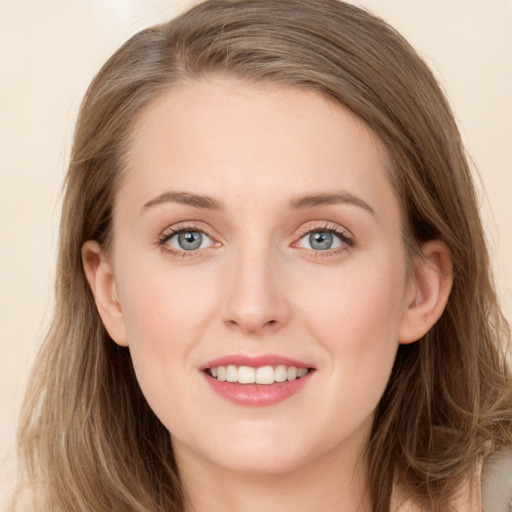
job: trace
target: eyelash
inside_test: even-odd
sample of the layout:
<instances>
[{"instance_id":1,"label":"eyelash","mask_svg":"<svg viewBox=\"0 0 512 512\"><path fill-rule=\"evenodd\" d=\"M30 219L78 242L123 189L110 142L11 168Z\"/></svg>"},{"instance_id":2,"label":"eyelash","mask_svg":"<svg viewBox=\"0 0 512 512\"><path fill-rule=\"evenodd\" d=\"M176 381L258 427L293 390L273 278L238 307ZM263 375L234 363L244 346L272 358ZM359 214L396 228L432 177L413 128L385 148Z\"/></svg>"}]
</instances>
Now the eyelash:
<instances>
[{"instance_id":1,"label":"eyelash","mask_svg":"<svg viewBox=\"0 0 512 512\"><path fill-rule=\"evenodd\" d=\"M353 237L349 232L332 223L326 222L314 225L310 225L301 229L298 234L298 240L291 246L310 251L313 257L327 257L336 255L352 248L355 244ZM158 238L157 245L172 256L176 258L189 258L198 256L201 249L189 250L178 250L166 243L176 235L186 232L198 232L210 238L214 243L208 247L220 246L220 243L215 241L215 239L207 234L204 230L193 224L187 224L176 227L172 227L165 230ZM342 244L338 247L334 249L318 250L303 248L297 245L304 236L314 232L325 232L333 234L341 240Z\"/></svg>"},{"instance_id":2,"label":"eyelash","mask_svg":"<svg viewBox=\"0 0 512 512\"><path fill-rule=\"evenodd\" d=\"M172 227L167 229L159 236L157 245L172 256L176 258L191 258L199 255L198 253L199 249L187 251L185 250L178 250L166 243L177 234L188 232L198 232L206 236L214 241L213 246L220 244L207 234L204 230L193 224L187 224L177 227Z\"/></svg>"},{"instance_id":3,"label":"eyelash","mask_svg":"<svg viewBox=\"0 0 512 512\"><path fill-rule=\"evenodd\" d=\"M312 257L331 257L339 254L354 247L355 243L353 236L348 231L333 223L327 222L322 222L322 223L306 226L299 231L298 237L298 241L291 246L297 247L297 244L307 235L316 232L325 232L333 234L341 240L341 245L338 247L333 249L319 250L315 250L304 248L306 250L310 251Z\"/></svg>"}]
</instances>

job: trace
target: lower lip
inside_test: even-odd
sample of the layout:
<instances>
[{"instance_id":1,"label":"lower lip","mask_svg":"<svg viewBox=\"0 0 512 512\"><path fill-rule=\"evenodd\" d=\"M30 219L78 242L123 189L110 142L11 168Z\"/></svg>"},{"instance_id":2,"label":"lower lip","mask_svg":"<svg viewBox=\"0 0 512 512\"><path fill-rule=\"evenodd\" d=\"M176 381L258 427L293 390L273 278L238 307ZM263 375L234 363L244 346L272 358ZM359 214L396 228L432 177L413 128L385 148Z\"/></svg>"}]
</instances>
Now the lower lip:
<instances>
[{"instance_id":1,"label":"lower lip","mask_svg":"<svg viewBox=\"0 0 512 512\"><path fill-rule=\"evenodd\" d=\"M280 383L275 383L270 385L254 384L243 384L220 381L203 372L208 383L212 390L224 398L236 404L247 406L259 407L271 405L282 401L301 391L308 383L314 371L311 369L307 375L293 381L287 381Z\"/></svg>"}]
</instances>

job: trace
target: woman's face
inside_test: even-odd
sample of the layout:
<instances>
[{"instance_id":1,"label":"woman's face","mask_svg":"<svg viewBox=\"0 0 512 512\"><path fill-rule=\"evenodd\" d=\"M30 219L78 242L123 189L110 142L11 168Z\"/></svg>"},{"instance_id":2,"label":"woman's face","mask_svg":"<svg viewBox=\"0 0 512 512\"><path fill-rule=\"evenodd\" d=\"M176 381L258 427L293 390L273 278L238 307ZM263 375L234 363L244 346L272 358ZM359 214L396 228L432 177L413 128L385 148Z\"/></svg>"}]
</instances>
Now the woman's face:
<instances>
[{"instance_id":1,"label":"woman's face","mask_svg":"<svg viewBox=\"0 0 512 512\"><path fill-rule=\"evenodd\" d=\"M210 79L172 89L143 113L133 132L126 173L115 204L113 249L109 263L114 277L113 294L121 306L123 329L110 331L119 344L128 345L142 391L153 410L170 432L178 462L193 461L231 470L254 472L280 472L327 458L358 458L370 431L374 412L388 380L412 294L403 245L399 204L385 172L386 154L378 140L355 116L314 93L291 88L247 84L230 79Z\"/></svg>"}]
</instances>

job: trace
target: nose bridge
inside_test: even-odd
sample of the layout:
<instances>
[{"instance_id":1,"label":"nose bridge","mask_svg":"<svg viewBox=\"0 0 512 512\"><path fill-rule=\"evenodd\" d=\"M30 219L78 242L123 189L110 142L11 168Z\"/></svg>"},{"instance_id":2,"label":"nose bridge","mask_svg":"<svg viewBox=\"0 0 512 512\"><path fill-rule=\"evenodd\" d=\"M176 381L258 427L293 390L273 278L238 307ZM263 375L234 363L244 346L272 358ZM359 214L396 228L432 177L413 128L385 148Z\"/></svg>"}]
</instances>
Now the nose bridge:
<instances>
[{"instance_id":1,"label":"nose bridge","mask_svg":"<svg viewBox=\"0 0 512 512\"><path fill-rule=\"evenodd\" d=\"M224 319L230 326L235 327L245 332L255 332L278 328L287 322L289 314L287 300L281 285L278 259L270 244L255 240L249 240L239 246L232 256L231 263L231 274L228 287L225 306Z\"/></svg>"}]
</instances>

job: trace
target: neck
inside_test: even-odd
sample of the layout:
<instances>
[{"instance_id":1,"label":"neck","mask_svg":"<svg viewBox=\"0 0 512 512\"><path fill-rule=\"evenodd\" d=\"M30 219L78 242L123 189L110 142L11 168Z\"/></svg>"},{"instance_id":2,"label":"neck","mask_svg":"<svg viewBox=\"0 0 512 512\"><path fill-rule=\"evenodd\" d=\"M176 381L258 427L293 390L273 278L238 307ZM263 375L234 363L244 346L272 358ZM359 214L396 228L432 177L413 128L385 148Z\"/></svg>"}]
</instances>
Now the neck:
<instances>
[{"instance_id":1,"label":"neck","mask_svg":"<svg viewBox=\"0 0 512 512\"><path fill-rule=\"evenodd\" d=\"M285 510L316 511L320 510L329 511L342 510L346 512L367 512L371 510L368 499L364 458L361 450L334 450L322 455L302 466L295 467L289 471L276 473L263 473L237 472L224 469L202 459L182 446L175 450L185 497L185 512L211 512L219 510L233 512L281 512Z\"/></svg>"}]
</instances>

